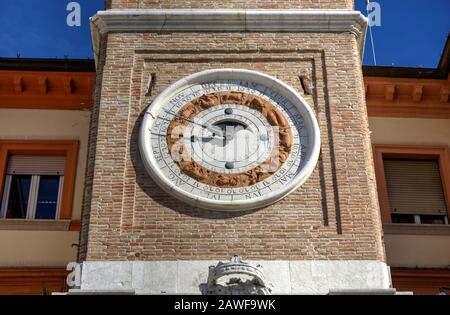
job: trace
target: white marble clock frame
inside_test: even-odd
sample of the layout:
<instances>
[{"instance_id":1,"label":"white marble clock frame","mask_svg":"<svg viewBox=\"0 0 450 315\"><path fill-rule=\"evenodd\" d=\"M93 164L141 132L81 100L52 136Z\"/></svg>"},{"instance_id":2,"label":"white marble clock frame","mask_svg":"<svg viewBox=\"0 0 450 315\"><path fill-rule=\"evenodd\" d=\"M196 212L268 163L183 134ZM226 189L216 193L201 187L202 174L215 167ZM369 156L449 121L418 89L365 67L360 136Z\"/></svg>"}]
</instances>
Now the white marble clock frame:
<instances>
[{"instance_id":1,"label":"white marble clock frame","mask_svg":"<svg viewBox=\"0 0 450 315\"><path fill-rule=\"evenodd\" d=\"M314 113L303 97L287 84L276 78L256 71L239 69L212 69L193 74L181 79L174 83L161 93L151 104L146 111L141 125L139 141L140 151L144 166L154 181L168 193L193 206L212 210L235 211L243 211L256 209L268 206L278 201L300 187L308 178L314 170L317 163L320 151L320 130ZM166 102L170 97L187 86L219 80L237 80L235 79L249 81L266 86L284 97L294 105L304 118L304 123L309 139L309 149L305 157L305 162L300 172L282 188L257 198L245 200L215 200L187 192L178 187L166 178L158 166L150 145L151 141L151 131L152 125Z\"/></svg>"}]
</instances>

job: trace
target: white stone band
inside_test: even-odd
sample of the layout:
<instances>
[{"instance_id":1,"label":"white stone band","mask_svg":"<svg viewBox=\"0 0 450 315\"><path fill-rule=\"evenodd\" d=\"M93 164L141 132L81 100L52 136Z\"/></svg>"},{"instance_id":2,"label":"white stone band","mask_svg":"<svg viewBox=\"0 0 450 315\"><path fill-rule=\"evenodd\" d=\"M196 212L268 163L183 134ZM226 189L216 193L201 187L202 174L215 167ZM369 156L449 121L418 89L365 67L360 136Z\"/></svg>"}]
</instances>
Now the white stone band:
<instances>
[{"instance_id":1,"label":"white stone band","mask_svg":"<svg viewBox=\"0 0 450 315\"><path fill-rule=\"evenodd\" d=\"M183 261L143 261L139 262L117 261L86 261L82 263L81 290L76 290L72 293L88 292L134 292L138 294L201 294L201 286L207 283L209 266L216 265L218 261ZM389 267L383 262L372 260L355 261L249 261L248 263L261 265L266 278L273 286L272 294L327 294L334 291L353 290L363 291L378 290L388 290L391 286Z\"/></svg>"},{"instance_id":2,"label":"white stone band","mask_svg":"<svg viewBox=\"0 0 450 315\"><path fill-rule=\"evenodd\" d=\"M95 16L91 18L91 22L97 26L101 34L109 32L177 32L208 31L243 32L341 32L350 31L359 35L363 33L368 21L359 11L339 10L288 10L252 9L245 10L233 9L223 9L219 10L209 9L178 9L166 10L144 9L131 10L117 9L115 10L99 11Z\"/></svg>"},{"instance_id":3,"label":"white stone band","mask_svg":"<svg viewBox=\"0 0 450 315\"><path fill-rule=\"evenodd\" d=\"M352 32L358 39L361 52L364 46L367 23L367 18L358 11L344 10L282 10L260 9L170 9L165 10L149 9L114 9L116 10L99 11L90 19L95 51L97 51L99 35L111 32L247 32Z\"/></svg>"}]
</instances>

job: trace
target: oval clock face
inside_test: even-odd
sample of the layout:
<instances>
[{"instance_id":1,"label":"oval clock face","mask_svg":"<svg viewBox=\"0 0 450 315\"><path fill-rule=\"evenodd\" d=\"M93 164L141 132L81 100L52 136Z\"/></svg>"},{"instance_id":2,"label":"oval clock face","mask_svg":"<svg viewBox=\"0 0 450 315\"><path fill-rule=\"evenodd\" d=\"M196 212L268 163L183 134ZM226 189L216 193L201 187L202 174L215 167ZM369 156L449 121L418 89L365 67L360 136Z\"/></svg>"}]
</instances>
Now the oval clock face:
<instances>
[{"instance_id":1,"label":"oval clock face","mask_svg":"<svg viewBox=\"0 0 450 315\"><path fill-rule=\"evenodd\" d=\"M147 110L140 129L140 149L144 165L153 179L168 193L194 206L215 210L239 211L260 208L276 202L303 184L315 168L320 150L320 138L318 125L314 113L302 97L293 89L276 78L255 71L232 69L216 69L193 74L173 84L154 100Z\"/></svg>"}]
</instances>

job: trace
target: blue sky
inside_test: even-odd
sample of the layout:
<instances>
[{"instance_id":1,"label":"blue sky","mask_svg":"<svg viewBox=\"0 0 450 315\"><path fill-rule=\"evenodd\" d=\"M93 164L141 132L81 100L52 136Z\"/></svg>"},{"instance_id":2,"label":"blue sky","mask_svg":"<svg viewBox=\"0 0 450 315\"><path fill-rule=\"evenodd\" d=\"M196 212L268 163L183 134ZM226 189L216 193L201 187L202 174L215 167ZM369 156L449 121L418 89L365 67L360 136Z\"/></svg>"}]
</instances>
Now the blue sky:
<instances>
[{"instance_id":1,"label":"blue sky","mask_svg":"<svg viewBox=\"0 0 450 315\"><path fill-rule=\"evenodd\" d=\"M82 18L80 27L69 27L66 22L66 17L70 12L66 10L66 5L72 1L66 0L0 0L0 57L16 57L17 53L24 57L64 58L66 55L69 58L79 58L84 59L93 57L89 24L89 17L95 15L96 11L103 9L104 0L76 0L80 5Z\"/></svg>"},{"instance_id":2,"label":"blue sky","mask_svg":"<svg viewBox=\"0 0 450 315\"><path fill-rule=\"evenodd\" d=\"M381 26L372 28L375 46L376 57L378 65L390 66L427 67L433 68L437 66L441 57L450 28L450 0L375 0L381 5ZM372 49L368 33L365 50L364 64L373 65ZM365 0L355 0L356 9L367 15L365 8Z\"/></svg>"},{"instance_id":3,"label":"blue sky","mask_svg":"<svg viewBox=\"0 0 450 315\"><path fill-rule=\"evenodd\" d=\"M92 53L89 23L89 17L103 8L103 0L77 0L81 7L81 27L69 27L66 23L67 14L66 7L70 0L0 0L0 57L16 57L18 52L22 58L31 57L56 58L92 58ZM373 28L376 54L378 65L418 67L436 67L443 50L450 27L450 0L377 0L382 9L381 26ZM365 51L364 64L373 65L372 47L368 39ZM365 6L365 0L356 0L356 8L366 15Z\"/></svg>"}]
</instances>

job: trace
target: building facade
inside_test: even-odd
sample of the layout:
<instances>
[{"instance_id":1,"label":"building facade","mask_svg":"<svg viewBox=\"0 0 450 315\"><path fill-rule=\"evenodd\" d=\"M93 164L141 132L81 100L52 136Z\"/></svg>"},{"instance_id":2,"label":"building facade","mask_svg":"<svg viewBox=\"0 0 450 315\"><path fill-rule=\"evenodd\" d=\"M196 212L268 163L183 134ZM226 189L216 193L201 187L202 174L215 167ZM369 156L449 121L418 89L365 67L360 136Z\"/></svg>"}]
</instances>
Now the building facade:
<instances>
[{"instance_id":1,"label":"building facade","mask_svg":"<svg viewBox=\"0 0 450 315\"><path fill-rule=\"evenodd\" d=\"M40 294L47 290L53 292L67 289L65 282L67 274L65 266L76 257L77 249L74 245L78 244L83 195L90 120L92 105L92 96L95 79L95 68L91 62L76 61L1 59L1 112L0 116L1 140L1 184L2 188L1 235L1 293L27 293ZM30 197L31 177L35 176L35 182L38 175L62 177L48 177L47 194L34 201L34 207L27 208ZM22 170L9 168L11 156L23 156L38 158L29 160L30 168L26 162L21 166L29 169ZM36 220L36 210L40 206L44 212L51 212L43 214L46 219ZM59 181L64 187L59 192ZM50 183L57 180L57 186ZM52 164L60 169L51 168Z\"/></svg>"},{"instance_id":2,"label":"building facade","mask_svg":"<svg viewBox=\"0 0 450 315\"><path fill-rule=\"evenodd\" d=\"M339 294L345 292L379 292L412 291L417 294L437 294L441 287L450 286L450 254L448 245L450 111L449 102L448 44L438 69L361 67L366 21L360 13L353 11L353 1L249 1L213 2L217 10L209 10L210 1L187 1L181 9L178 1L138 1L112 0L91 21L96 63L75 61L2 60L0 79L0 164L2 196L1 231L0 293L34 293L67 291L65 265L78 261L69 277L70 293L115 292L143 294L253 292L280 294ZM168 136L176 123L195 130L195 117L185 114L188 109L212 119L206 128L227 135L221 125L250 125L254 116L283 130L278 134L286 157L276 155L281 165L267 176L242 165L243 172L233 171L243 158L211 166L168 161L169 169L181 170L178 181L169 185L171 173L158 172L166 158L153 152L173 146ZM237 255L225 267L258 280L256 287L231 285L222 264ZM283 173L285 164L298 167L297 171ZM194 152L207 147L193 144ZM191 182L190 193L182 188Z\"/></svg>"},{"instance_id":3,"label":"building facade","mask_svg":"<svg viewBox=\"0 0 450 315\"><path fill-rule=\"evenodd\" d=\"M400 290L412 291L416 294L436 294L440 288L448 287L449 279L448 225L449 193L449 108L448 104L449 84L449 54L450 46L448 38L438 68L434 69L418 69L379 67L365 67L366 100L369 118L379 201L387 260L391 268L392 279L395 287ZM432 166L427 170L425 165Z\"/></svg>"}]
</instances>

